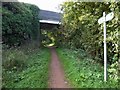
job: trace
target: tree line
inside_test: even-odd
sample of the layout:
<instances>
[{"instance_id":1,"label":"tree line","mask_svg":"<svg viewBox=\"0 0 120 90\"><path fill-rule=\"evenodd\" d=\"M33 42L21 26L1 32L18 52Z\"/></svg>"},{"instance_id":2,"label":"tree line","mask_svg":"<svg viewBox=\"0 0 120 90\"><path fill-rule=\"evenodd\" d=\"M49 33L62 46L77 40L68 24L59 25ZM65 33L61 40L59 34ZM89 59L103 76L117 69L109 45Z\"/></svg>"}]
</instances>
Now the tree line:
<instances>
[{"instance_id":1,"label":"tree line","mask_svg":"<svg viewBox=\"0 0 120 90\"><path fill-rule=\"evenodd\" d=\"M39 27L39 21L38 17L39 9L38 7L34 5L28 4L17 2L3 2L2 5L2 40L3 46L8 47L12 47L19 46L23 44L28 43L31 41L38 41L40 37L39 34L40 36Z\"/></svg>"},{"instance_id":2,"label":"tree line","mask_svg":"<svg viewBox=\"0 0 120 90\"><path fill-rule=\"evenodd\" d=\"M103 25L99 25L98 23L98 19L103 16L103 12L107 12L105 13L107 14L111 12L114 12L114 17L112 21L107 22L107 52L108 56L107 56L109 65L110 64L114 63L119 60L117 59L119 58L118 56L120 53L120 52L118 49L119 42L120 24L119 26L120 20L120 2L74 2L70 1L72 2L64 2L61 6L61 8L63 12L63 20L61 35L62 33L63 38L60 37L59 40L61 40L61 43L67 46L73 47L78 49L80 48L84 50L94 58L99 60L99 61L103 63L103 44L104 46L103 39Z\"/></svg>"}]
</instances>

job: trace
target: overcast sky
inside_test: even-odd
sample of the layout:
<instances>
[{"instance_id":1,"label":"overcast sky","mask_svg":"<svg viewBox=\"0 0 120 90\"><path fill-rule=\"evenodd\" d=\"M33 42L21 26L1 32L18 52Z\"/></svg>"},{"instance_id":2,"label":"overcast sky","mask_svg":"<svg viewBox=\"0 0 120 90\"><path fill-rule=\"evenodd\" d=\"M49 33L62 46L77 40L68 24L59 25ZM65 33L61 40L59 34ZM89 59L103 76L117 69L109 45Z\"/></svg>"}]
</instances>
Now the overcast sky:
<instances>
[{"instance_id":1,"label":"overcast sky","mask_svg":"<svg viewBox=\"0 0 120 90\"><path fill-rule=\"evenodd\" d=\"M40 9L47 10L51 11L60 12L59 5L65 1L71 1L69 0L18 0L19 2L23 2L37 5Z\"/></svg>"}]
</instances>

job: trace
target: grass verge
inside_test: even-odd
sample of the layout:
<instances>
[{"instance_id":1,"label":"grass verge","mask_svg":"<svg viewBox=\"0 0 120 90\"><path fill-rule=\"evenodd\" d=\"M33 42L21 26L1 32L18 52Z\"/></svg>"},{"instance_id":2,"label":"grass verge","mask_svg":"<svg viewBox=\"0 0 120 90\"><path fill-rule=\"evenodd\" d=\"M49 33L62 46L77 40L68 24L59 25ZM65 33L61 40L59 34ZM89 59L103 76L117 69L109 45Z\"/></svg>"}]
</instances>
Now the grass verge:
<instances>
[{"instance_id":1,"label":"grass verge","mask_svg":"<svg viewBox=\"0 0 120 90\"><path fill-rule=\"evenodd\" d=\"M120 87L118 85L118 81L114 80L108 80L107 82L103 82L103 66L102 66L98 63L97 63L93 60L88 57L84 52L85 51L80 50L78 51L67 49L58 48L57 51L62 64L63 64L64 69L65 71L65 75L69 82L72 87L77 88L116 88Z\"/></svg>"},{"instance_id":2,"label":"grass verge","mask_svg":"<svg viewBox=\"0 0 120 90\"><path fill-rule=\"evenodd\" d=\"M50 54L49 49L45 48L40 49L30 48L25 47L25 48L14 49L8 50L3 50L3 68L2 73L3 73L2 77L3 75L3 81L2 79L3 83L3 88L47 88L48 86L48 67L50 59Z\"/></svg>"}]
</instances>

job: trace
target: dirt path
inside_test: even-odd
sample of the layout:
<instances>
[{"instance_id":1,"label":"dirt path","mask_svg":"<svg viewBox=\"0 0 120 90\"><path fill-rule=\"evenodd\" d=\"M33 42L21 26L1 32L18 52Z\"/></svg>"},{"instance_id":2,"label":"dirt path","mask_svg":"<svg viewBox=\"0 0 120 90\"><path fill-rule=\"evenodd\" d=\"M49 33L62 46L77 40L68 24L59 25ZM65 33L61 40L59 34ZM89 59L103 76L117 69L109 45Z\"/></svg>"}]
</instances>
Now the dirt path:
<instances>
[{"instance_id":1,"label":"dirt path","mask_svg":"<svg viewBox=\"0 0 120 90\"><path fill-rule=\"evenodd\" d=\"M50 71L49 84L49 88L68 88L68 85L66 81L65 82L64 72L60 64L60 62L56 53L56 51L54 47L50 47L51 53L51 58Z\"/></svg>"}]
</instances>

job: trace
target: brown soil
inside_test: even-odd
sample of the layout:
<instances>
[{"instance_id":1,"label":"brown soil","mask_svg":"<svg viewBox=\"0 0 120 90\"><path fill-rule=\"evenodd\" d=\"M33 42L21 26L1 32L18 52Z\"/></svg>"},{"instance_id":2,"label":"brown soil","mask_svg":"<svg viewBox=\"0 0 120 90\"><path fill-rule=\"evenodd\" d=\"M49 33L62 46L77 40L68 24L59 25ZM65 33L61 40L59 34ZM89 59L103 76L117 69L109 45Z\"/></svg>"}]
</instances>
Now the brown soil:
<instances>
[{"instance_id":1,"label":"brown soil","mask_svg":"<svg viewBox=\"0 0 120 90\"><path fill-rule=\"evenodd\" d=\"M57 55L55 48L56 47L50 47L51 53L51 58L50 71L49 84L49 88L69 88L68 85L67 81L66 81L64 76L64 72L60 64L60 62Z\"/></svg>"}]
</instances>

